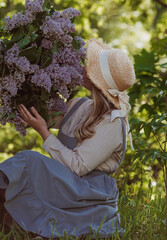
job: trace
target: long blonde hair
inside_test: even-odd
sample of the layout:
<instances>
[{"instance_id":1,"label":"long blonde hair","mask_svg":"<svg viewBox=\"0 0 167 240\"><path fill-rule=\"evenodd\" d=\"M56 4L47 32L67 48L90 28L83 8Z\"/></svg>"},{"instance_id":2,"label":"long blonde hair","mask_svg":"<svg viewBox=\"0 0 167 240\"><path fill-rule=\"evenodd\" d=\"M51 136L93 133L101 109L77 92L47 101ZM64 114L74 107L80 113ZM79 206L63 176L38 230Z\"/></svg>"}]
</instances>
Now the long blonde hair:
<instances>
[{"instance_id":1,"label":"long blonde hair","mask_svg":"<svg viewBox=\"0 0 167 240\"><path fill-rule=\"evenodd\" d=\"M105 115L111 112L111 108L114 108L113 104L106 99L100 90L93 86L92 89L93 108L93 110L91 113L84 122L75 129L74 134L75 138L77 138L80 144L83 140L87 138L91 138L95 133L95 129L94 131L95 126L103 120Z\"/></svg>"}]
</instances>

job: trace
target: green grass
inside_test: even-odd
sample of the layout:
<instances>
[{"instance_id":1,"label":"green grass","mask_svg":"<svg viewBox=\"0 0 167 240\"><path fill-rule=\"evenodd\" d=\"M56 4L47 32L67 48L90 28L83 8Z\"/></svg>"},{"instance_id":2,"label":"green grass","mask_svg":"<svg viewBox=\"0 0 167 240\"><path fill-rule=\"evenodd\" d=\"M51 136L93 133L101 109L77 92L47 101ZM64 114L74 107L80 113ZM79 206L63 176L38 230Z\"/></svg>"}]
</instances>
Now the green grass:
<instances>
[{"instance_id":1,"label":"green grass","mask_svg":"<svg viewBox=\"0 0 167 240\"><path fill-rule=\"evenodd\" d=\"M121 216L121 227L126 230L121 237L117 232L111 237L102 238L108 240L110 239L113 240L158 240L166 240L166 222L165 218L166 214L166 205L164 196L161 196L160 193L156 195L151 195L149 192L145 194L139 190L138 194L128 194L120 196L118 204L119 208L119 212ZM13 226L8 234L4 234L2 226L1 225L0 240L9 240L7 239L16 240L44 240L45 238L35 236L27 232L23 232L19 227ZM63 240L70 240L74 239L79 240L89 240L93 239L89 235L85 237L79 238L65 236L58 239ZM100 239L97 233L95 239Z\"/></svg>"}]
</instances>

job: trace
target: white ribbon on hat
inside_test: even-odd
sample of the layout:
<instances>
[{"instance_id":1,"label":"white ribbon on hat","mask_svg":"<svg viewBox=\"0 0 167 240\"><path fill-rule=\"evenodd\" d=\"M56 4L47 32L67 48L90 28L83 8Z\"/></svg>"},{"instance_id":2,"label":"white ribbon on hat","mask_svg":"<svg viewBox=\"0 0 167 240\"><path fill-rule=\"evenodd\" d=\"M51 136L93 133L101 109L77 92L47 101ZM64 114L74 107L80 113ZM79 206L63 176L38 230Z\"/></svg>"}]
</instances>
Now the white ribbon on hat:
<instances>
[{"instance_id":1,"label":"white ribbon on hat","mask_svg":"<svg viewBox=\"0 0 167 240\"><path fill-rule=\"evenodd\" d=\"M131 109L131 107L129 103L129 97L125 91L119 91L118 88L115 83L110 71L108 61L108 55L110 50L101 50L99 54L99 57L100 67L103 77L106 82L111 88L112 89L108 89L108 91L112 97L118 97L121 110L113 110L111 114L111 123L115 118L120 117L124 117L126 121L127 125L127 130L128 132L131 149L134 150L131 133L129 132L130 130L129 122L127 117Z\"/></svg>"}]
</instances>

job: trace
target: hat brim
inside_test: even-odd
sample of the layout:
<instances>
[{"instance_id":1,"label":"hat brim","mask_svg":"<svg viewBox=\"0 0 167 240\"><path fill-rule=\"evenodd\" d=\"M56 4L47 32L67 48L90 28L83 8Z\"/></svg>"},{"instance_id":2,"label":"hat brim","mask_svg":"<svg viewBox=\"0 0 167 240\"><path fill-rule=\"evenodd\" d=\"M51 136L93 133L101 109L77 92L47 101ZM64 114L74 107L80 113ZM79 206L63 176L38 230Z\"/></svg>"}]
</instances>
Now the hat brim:
<instances>
[{"instance_id":1,"label":"hat brim","mask_svg":"<svg viewBox=\"0 0 167 240\"><path fill-rule=\"evenodd\" d=\"M120 106L118 97L112 97L108 91L111 88L106 82L103 78L103 76L99 67L99 52L102 50L107 50L111 49L110 47L103 43L93 38L87 42L86 61L86 69L87 75L91 81L103 94L117 109L120 109Z\"/></svg>"}]
</instances>

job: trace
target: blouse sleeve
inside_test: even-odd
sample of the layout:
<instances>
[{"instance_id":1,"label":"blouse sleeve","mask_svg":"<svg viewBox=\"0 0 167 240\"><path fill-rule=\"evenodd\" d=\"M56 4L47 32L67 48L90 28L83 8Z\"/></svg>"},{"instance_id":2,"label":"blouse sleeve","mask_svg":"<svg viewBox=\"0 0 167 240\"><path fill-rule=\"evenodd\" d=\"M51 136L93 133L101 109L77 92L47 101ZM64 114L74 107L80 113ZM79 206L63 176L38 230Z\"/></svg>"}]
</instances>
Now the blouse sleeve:
<instances>
[{"instance_id":1,"label":"blouse sleeve","mask_svg":"<svg viewBox=\"0 0 167 240\"><path fill-rule=\"evenodd\" d=\"M51 155L53 159L57 160L69 168L75 173L79 176L85 175L94 169L108 158L122 143L122 125L120 119L116 118L113 122L102 124L98 124L95 128L96 134L92 137L84 140L80 145L76 146L73 150L69 149L61 143L57 137L52 134L46 139L42 147Z\"/></svg>"}]
</instances>

